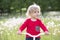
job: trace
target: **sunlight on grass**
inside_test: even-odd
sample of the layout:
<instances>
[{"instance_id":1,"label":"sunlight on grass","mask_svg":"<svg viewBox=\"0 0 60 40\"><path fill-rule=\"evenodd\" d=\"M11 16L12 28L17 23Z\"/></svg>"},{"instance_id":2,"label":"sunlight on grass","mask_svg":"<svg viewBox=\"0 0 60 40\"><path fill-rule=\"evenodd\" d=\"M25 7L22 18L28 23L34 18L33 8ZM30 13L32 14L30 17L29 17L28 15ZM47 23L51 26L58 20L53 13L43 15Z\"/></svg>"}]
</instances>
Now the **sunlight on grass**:
<instances>
[{"instance_id":1,"label":"sunlight on grass","mask_svg":"<svg viewBox=\"0 0 60 40\"><path fill-rule=\"evenodd\" d=\"M17 33L18 29L21 24L25 19L21 18L12 18L8 19L0 21L0 40L25 40L25 35L18 35ZM52 34L48 35L44 35L40 37L42 37L41 40L60 40L60 21L59 20L55 20L51 18L42 18L43 21L49 30L49 32ZM22 31L25 32L25 31L26 30Z\"/></svg>"}]
</instances>

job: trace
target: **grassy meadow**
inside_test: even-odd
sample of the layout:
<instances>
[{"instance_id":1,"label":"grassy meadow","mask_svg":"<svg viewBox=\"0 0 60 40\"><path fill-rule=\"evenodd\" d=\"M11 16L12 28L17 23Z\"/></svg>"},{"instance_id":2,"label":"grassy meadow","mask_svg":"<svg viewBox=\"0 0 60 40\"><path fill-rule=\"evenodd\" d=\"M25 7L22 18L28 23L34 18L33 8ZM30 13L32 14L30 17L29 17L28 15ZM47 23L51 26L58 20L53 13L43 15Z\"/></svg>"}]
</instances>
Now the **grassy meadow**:
<instances>
[{"instance_id":1,"label":"grassy meadow","mask_svg":"<svg viewBox=\"0 0 60 40\"><path fill-rule=\"evenodd\" d=\"M12 18L8 18L0 19L0 40L25 40L25 35L18 35L17 32L20 26L23 22L25 19L26 18L20 17L10 17ZM46 18L43 17L41 18L43 22L44 22L48 29L51 34L49 35L43 35L41 36L41 40L60 40L60 18L54 17L44 17ZM25 32L25 31L26 30L22 31Z\"/></svg>"}]
</instances>

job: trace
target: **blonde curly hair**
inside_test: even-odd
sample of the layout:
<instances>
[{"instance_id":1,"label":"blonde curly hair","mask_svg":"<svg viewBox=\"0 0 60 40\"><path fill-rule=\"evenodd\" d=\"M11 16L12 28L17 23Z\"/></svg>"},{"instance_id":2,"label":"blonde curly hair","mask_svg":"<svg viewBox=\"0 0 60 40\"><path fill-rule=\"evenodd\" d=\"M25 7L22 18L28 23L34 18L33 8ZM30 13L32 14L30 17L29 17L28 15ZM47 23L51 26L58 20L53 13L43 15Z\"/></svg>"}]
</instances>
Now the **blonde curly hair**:
<instances>
[{"instance_id":1,"label":"blonde curly hair","mask_svg":"<svg viewBox=\"0 0 60 40\"><path fill-rule=\"evenodd\" d=\"M35 4L30 5L27 10L26 15L26 16L30 17L29 14L29 10L30 12L33 8L34 10L34 7L39 9L39 16L41 14L41 10L40 6L34 3Z\"/></svg>"}]
</instances>

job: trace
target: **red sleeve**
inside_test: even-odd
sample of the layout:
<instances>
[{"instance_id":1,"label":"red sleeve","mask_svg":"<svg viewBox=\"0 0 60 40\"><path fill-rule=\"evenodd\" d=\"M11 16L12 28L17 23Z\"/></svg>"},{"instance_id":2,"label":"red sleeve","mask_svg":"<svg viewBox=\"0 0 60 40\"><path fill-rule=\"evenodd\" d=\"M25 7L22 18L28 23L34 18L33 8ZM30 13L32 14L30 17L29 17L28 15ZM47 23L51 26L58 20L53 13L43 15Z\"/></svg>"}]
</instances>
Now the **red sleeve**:
<instances>
[{"instance_id":1,"label":"red sleeve","mask_svg":"<svg viewBox=\"0 0 60 40\"><path fill-rule=\"evenodd\" d=\"M48 33L48 30L41 20L40 20L39 24L41 28L42 28L44 32L47 31Z\"/></svg>"},{"instance_id":2,"label":"red sleeve","mask_svg":"<svg viewBox=\"0 0 60 40\"><path fill-rule=\"evenodd\" d=\"M20 27L19 29L21 32L26 28L28 23L27 22L29 21L26 20Z\"/></svg>"}]
</instances>

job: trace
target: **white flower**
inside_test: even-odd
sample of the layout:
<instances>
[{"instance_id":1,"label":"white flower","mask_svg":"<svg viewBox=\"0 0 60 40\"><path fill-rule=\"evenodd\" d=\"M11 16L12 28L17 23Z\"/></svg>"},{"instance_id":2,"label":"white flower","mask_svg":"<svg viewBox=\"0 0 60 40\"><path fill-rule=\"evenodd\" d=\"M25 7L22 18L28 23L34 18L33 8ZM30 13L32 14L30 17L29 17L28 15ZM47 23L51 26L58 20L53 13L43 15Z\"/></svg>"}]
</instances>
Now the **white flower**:
<instances>
[{"instance_id":1,"label":"white flower","mask_svg":"<svg viewBox=\"0 0 60 40\"><path fill-rule=\"evenodd\" d=\"M58 28L60 25L59 23L57 26Z\"/></svg>"},{"instance_id":2,"label":"white flower","mask_svg":"<svg viewBox=\"0 0 60 40\"><path fill-rule=\"evenodd\" d=\"M15 18L11 18L6 21L3 25L3 26L7 26L8 27L12 26L12 27L17 25L18 24L22 23L24 20L24 18L17 18L13 17Z\"/></svg>"},{"instance_id":3,"label":"white flower","mask_svg":"<svg viewBox=\"0 0 60 40\"><path fill-rule=\"evenodd\" d=\"M53 22L48 22L47 25L49 27L56 27L54 25L56 24L52 21Z\"/></svg>"},{"instance_id":4,"label":"white flower","mask_svg":"<svg viewBox=\"0 0 60 40\"><path fill-rule=\"evenodd\" d=\"M60 31L58 31L59 32L60 34Z\"/></svg>"},{"instance_id":5,"label":"white flower","mask_svg":"<svg viewBox=\"0 0 60 40\"><path fill-rule=\"evenodd\" d=\"M7 35L10 35L10 33L7 33Z\"/></svg>"},{"instance_id":6,"label":"white flower","mask_svg":"<svg viewBox=\"0 0 60 40\"><path fill-rule=\"evenodd\" d=\"M1 26L0 29L1 30L2 30Z\"/></svg>"},{"instance_id":7,"label":"white flower","mask_svg":"<svg viewBox=\"0 0 60 40\"><path fill-rule=\"evenodd\" d=\"M56 33L53 33L53 35L56 35Z\"/></svg>"},{"instance_id":8,"label":"white flower","mask_svg":"<svg viewBox=\"0 0 60 40\"><path fill-rule=\"evenodd\" d=\"M4 33L2 32L4 31L0 31L0 34Z\"/></svg>"},{"instance_id":9,"label":"white flower","mask_svg":"<svg viewBox=\"0 0 60 40\"><path fill-rule=\"evenodd\" d=\"M3 24L3 21L0 21L0 24Z\"/></svg>"},{"instance_id":10,"label":"white flower","mask_svg":"<svg viewBox=\"0 0 60 40\"><path fill-rule=\"evenodd\" d=\"M4 30L4 28L0 27L0 30Z\"/></svg>"}]
</instances>

